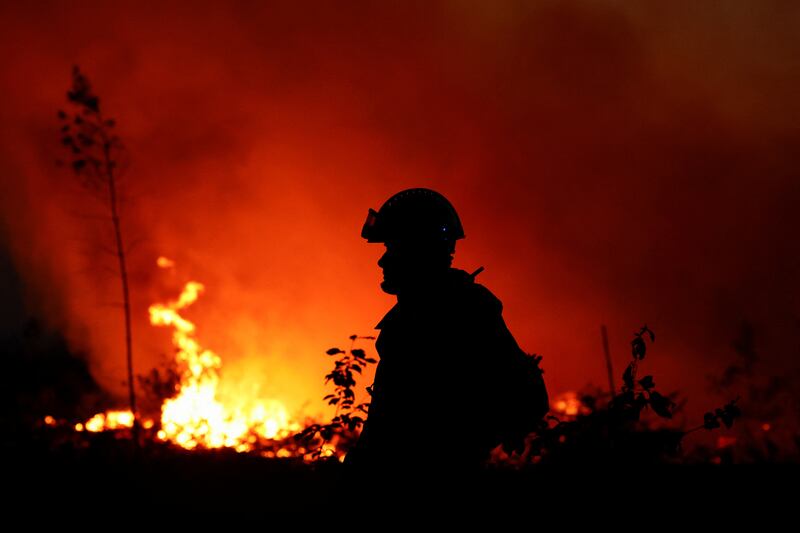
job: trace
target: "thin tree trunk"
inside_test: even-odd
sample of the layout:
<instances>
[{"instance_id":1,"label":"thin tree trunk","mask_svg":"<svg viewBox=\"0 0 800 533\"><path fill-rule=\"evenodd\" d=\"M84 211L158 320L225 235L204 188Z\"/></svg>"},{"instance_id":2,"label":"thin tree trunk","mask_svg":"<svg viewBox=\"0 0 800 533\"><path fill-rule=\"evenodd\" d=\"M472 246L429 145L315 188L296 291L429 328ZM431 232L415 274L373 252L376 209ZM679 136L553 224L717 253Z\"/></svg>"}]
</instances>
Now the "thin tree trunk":
<instances>
[{"instance_id":1,"label":"thin tree trunk","mask_svg":"<svg viewBox=\"0 0 800 533\"><path fill-rule=\"evenodd\" d=\"M139 446L139 422L136 404L132 348L132 327L130 293L124 244L119 213L117 182L117 163L112 155L112 149L122 152L124 148L118 138L111 131L115 124L114 120L104 120L99 108L99 98L92 93L88 80L75 65L72 76L73 83L66 96L69 102L79 107L73 119L65 112L60 110L57 117L64 122L61 127L63 144L70 148L73 169L79 174L83 173L85 180L84 185L92 192L104 192L104 187L108 187L108 199L113 225L123 300L125 328L125 340L128 386L130 410L133 417L132 433L135 451ZM97 148L101 148L102 155L97 153Z\"/></svg>"},{"instance_id":2,"label":"thin tree trunk","mask_svg":"<svg viewBox=\"0 0 800 533\"><path fill-rule=\"evenodd\" d=\"M118 214L116 185L113 167L111 163L109 142L105 140L104 145L105 164L108 181L110 206L115 236L123 298L125 329L127 370L130 408L134 418L132 431L134 443L138 446L138 419L136 407L132 353L132 335L130 301L128 279L125 254L123 243L120 220Z\"/></svg>"},{"instance_id":3,"label":"thin tree trunk","mask_svg":"<svg viewBox=\"0 0 800 533\"><path fill-rule=\"evenodd\" d=\"M613 398L616 393L614 379L613 369L610 352L608 338L607 329L605 325L601 325L601 333L604 353L607 367L609 386L610 391Z\"/></svg>"}]
</instances>

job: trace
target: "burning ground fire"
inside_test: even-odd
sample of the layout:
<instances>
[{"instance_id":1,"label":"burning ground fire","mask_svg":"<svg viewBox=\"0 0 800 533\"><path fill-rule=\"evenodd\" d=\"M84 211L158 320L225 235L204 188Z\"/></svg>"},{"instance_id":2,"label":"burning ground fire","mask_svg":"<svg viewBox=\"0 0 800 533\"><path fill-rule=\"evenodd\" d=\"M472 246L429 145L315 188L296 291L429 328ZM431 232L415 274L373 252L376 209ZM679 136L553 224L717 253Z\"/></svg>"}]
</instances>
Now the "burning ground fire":
<instances>
[{"instance_id":1,"label":"burning ground fire","mask_svg":"<svg viewBox=\"0 0 800 533\"><path fill-rule=\"evenodd\" d=\"M189 281L177 299L166 303L156 303L149 307L150 322L153 326L173 328L172 342L177 351L175 357L181 372L177 395L164 401L161 407L161 418L157 438L162 441L173 443L186 449L205 448L232 448L238 451L252 451L259 441L285 438L301 429L300 425L292 420L283 404L279 401L247 398L223 398L219 391L222 361L219 355L201 345L196 336L196 325L180 314L197 300L205 288L200 282ZM100 412L84 423L74 426L77 431L97 432L133 427L134 417L130 410ZM171 268L175 263L161 256L157 261L160 268ZM152 419L141 420L142 427L149 430L156 424ZM289 456L289 451L279 450L277 456Z\"/></svg>"},{"instance_id":2,"label":"burning ground fire","mask_svg":"<svg viewBox=\"0 0 800 533\"><path fill-rule=\"evenodd\" d=\"M269 457L311 457L303 447L264 450L263 441L280 441L302 430L302 426L291 418L283 404L276 400L224 397L220 392L222 361L220 356L200 343L197 337L196 325L181 313L196 302L205 289L204 285L196 281L189 281L175 300L149 306L149 320L153 327L172 327L172 343L175 348L175 361L181 373L176 395L162 402L160 421L140 417L139 424L146 430L153 430L158 441L171 443L188 450L230 448L240 452L257 451ZM134 428L134 416L130 410L108 410L74 426L75 431L95 433ZM574 391L558 395L552 403L554 413L570 418L589 412ZM343 453L334 442L322 443L319 456L326 457L335 455L342 459ZM158 268L172 269L175 265L174 261L160 256L157 261ZM44 424L53 426L58 423L53 417L47 416Z\"/></svg>"},{"instance_id":3,"label":"burning ground fire","mask_svg":"<svg viewBox=\"0 0 800 533\"><path fill-rule=\"evenodd\" d=\"M551 401L551 403L553 412L567 418L573 418L579 415L588 415L591 411L581 400L578 394L572 390L558 395Z\"/></svg>"},{"instance_id":4,"label":"burning ground fire","mask_svg":"<svg viewBox=\"0 0 800 533\"><path fill-rule=\"evenodd\" d=\"M220 378L221 358L213 351L203 348L195 338L195 324L182 317L179 311L193 304L205 288L199 282L188 282L177 300L166 304L155 304L150 307L150 321L154 326L173 326L173 343L177 349L176 360L185 369L181 377L180 392L177 397L166 400L162 407L161 428L158 434L159 438L168 440L189 449L199 446L210 448L229 447L242 451L250 450L259 437L273 439L291 431L300 429L299 425L291 424L285 407L278 401L249 401L237 406L223 403L219 398L218 389Z\"/></svg>"}]
</instances>

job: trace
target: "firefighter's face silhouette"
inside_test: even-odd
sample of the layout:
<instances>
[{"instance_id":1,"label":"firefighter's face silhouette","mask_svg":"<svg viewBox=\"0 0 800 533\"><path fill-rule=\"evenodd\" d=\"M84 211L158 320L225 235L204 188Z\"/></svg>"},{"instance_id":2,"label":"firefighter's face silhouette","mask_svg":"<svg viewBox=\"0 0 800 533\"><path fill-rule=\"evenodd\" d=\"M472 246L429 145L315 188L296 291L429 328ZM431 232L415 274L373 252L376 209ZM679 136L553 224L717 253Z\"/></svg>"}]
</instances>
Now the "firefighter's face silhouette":
<instances>
[{"instance_id":1,"label":"firefighter's face silhouette","mask_svg":"<svg viewBox=\"0 0 800 533\"><path fill-rule=\"evenodd\" d=\"M451 252L446 247L396 241L385 242L386 251L378 261L378 266L383 269L383 280L380 286L384 292L394 295L412 291L416 288L423 288L432 283L449 268L452 260Z\"/></svg>"}]
</instances>

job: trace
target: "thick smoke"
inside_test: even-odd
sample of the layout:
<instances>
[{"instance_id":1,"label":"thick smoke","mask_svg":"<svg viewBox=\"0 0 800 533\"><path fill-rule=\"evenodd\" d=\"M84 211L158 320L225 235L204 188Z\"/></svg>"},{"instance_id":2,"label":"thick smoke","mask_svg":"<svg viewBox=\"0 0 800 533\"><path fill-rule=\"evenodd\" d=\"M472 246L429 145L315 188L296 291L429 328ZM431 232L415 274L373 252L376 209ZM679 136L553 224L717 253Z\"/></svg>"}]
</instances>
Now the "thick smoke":
<instances>
[{"instance_id":1,"label":"thick smoke","mask_svg":"<svg viewBox=\"0 0 800 533\"><path fill-rule=\"evenodd\" d=\"M55 113L62 106L72 64L79 64L91 79L106 112L115 117L130 152L124 220L132 249L137 367L143 372L170 354L168 337L146 325L146 305L174 295L188 278L205 282L208 291L191 311L202 339L222 356L230 372L299 408L307 401L318 406L327 347L346 344L350 333L369 334L393 300L379 291L381 248L358 239L365 212L404 187L427 186L446 194L461 213L467 236L458 246L454 265L471 271L484 265L480 280L503 300L508 324L525 350L542 354L552 392L605 383L599 327L607 323L619 372L627 359L630 334L645 322L659 334L647 366L664 390L679 389L690 396L689 413L695 416L717 399L707 393L705 374L718 373L735 357L731 344L743 319L752 323L768 372L787 373L798 351L798 188L798 9L786 3L754 2L630 7L615 2L381 3L348 6L283 4L169 5L59 3L3 6L3 49L0 163L4 237L30 308L91 350L94 371L113 389L124 379L117 279L102 270L115 266L99 247L109 229L91 216L102 212L53 161L61 157ZM159 271L154 264L160 254L176 260L176 271Z\"/></svg>"}]
</instances>

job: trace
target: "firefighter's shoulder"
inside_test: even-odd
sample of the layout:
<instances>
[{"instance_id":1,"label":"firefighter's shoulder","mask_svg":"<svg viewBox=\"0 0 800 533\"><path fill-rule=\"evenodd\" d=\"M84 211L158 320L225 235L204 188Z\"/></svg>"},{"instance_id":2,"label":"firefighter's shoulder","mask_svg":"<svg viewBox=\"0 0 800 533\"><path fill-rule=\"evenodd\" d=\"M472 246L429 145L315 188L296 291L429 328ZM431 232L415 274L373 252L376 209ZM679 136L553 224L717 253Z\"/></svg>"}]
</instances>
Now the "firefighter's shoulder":
<instances>
[{"instance_id":1,"label":"firefighter's shoulder","mask_svg":"<svg viewBox=\"0 0 800 533\"><path fill-rule=\"evenodd\" d=\"M503 305L499 298L488 288L482 284L476 282L473 275L469 274L465 271L458 269L451 269L454 271L453 275L459 278L461 292L465 301L463 302L470 310L480 312L481 314L498 315L502 314Z\"/></svg>"},{"instance_id":2,"label":"firefighter's shoulder","mask_svg":"<svg viewBox=\"0 0 800 533\"><path fill-rule=\"evenodd\" d=\"M476 307L483 310L488 313L498 315L502 314L503 305L499 298L487 287L478 283L473 283L471 289Z\"/></svg>"}]
</instances>

